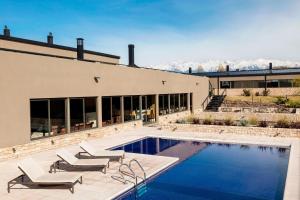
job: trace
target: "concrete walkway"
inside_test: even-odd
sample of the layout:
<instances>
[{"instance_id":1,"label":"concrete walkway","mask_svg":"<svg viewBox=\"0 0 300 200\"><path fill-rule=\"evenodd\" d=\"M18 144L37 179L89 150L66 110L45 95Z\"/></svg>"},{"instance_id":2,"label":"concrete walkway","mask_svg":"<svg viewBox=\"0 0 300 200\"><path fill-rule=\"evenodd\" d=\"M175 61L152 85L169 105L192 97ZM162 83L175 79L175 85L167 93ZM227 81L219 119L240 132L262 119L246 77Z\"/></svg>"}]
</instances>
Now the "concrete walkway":
<instances>
[{"instance_id":1,"label":"concrete walkway","mask_svg":"<svg viewBox=\"0 0 300 200\"><path fill-rule=\"evenodd\" d=\"M23 189L12 189L11 193L7 193L7 182L12 179L18 176L20 172L17 168L18 159L5 161L0 163L0 193L1 199L16 199L20 200L51 199L61 200L76 199L110 199L119 195L133 187L133 184L124 184L112 178L112 176L118 175L118 169L120 164L116 162L112 163L106 174L96 171L89 171L71 172L74 173L83 173L83 185L77 184L75 187L75 193L71 194L69 190L56 187L49 189L40 187L37 189L27 188L21 185L14 186ZM198 140L231 143L260 144L263 145L273 145L286 147L291 145L290 158L284 198L286 200L296 200L300 199L300 195L299 191L300 185L300 139L290 138L275 138L254 136L230 134L183 132L176 132L164 131L153 128L145 127L131 131L121 132L106 136L102 138L89 141L99 148L108 148L142 138L148 136L172 138L191 140ZM134 158L138 159L144 167L148 177L149 177L176 162L177 158L126 153L125 163ZM49 170L49 166L56 160L55 150L51 150L29 156L31 156L44 166L45 170ZM78 146L74 145L66 148L75 154L80 150Z\"/></svg>"}]
</instances>

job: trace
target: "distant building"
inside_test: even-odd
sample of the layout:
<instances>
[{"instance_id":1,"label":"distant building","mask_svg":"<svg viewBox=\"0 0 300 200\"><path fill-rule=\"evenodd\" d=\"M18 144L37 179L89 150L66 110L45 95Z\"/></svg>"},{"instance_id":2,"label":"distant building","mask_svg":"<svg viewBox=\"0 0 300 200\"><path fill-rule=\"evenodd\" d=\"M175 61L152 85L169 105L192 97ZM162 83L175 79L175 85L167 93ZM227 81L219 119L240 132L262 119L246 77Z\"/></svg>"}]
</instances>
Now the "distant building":
<instances>
[{"instance_id":1,"label":"distant building","mask_svg":"<svg viewBox=\"0 0 300 200\"><path fill-rule=\"evenodd\" d=\"M253 70L231 71L228 65L224 71L218 72L211 72L193 73L194 75L205 76L209 77L210 82L211 86L214 90L215 94L221 94L224 89L227 89L227 95L240 95L243 89L249 89L259 92L268 89L271 91L271 95L293 95L299 92L300 72L300 68L284 68L274 69L271 62L268 69ZM299 81L296 80L299 79Z\"/></svg>"}]
</instances>

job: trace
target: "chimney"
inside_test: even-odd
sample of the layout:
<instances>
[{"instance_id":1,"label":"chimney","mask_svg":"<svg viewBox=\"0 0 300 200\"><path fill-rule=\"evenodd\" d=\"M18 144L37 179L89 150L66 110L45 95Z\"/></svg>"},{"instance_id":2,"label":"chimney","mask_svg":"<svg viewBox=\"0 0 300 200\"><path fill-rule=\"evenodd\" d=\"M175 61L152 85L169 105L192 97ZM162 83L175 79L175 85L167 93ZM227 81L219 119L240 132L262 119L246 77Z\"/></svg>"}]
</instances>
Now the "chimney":
<instances>
[{"instance_id":1,"label":"chimney","mask_svg":"<svg viewBox=\"0 0 300 200\"><path fill-rule=\"evenodd\" d=\"M79 60L83 60L84 58L84 45L83 43L84 39L82 38L77 38L77 59Z\"/></svg>"},{"instance_id":2,"label":"chimney","mask_svg":"<svg viewBox=\"0 0 300 200\"><path fill-rule=\"evenodd\" d=\"M272 62L270 62L269 65L269 70L272 70Z\"/></svg>"},{"instance_id":3,"label":"chimney","mask_svg":"<svg viewBox=\"0 0 300 200\"><path fill-rule=\"evenodd\" d=\"M129 58L128 56L128 63L129 61L128 65L131 66L135 66L134 59L134 45L133 44L129 44L128 46L128 50L129 54L128 53Z\"/></svg>"},{"instance_id":4,"label":"chimney","mask_svg":"<svg viewBox=\"0 0 300 200\"><path fill-rule=\"evenodd\" d=\"M229 72L229 65L226 65L226 71Z\"/></svg>"},{"instance_id":5,"label":"chimney","mask_svg":"<svg viewBox=\"0 0 300 200\"><path fill-rule=\"evenodd\" d=\"M189 74L192 74L192 69L193 68L189 67Z\"/></svg>"},{"instance_id":6,"label":"chimney","mask_svg":"<svg viewBox=\"0 0 300 200\"><path fill-rule=\"evenodd\" d=\"M53 37L52 32L49 32L48 36L47 37L47 43L49 44L53 44Z\"/></svg>"},{"instance_id":7,"label":"chimney","mask_svg":"<svg viewBox=\"0 0 300 200\"><path fill-rule=\"evenodd\" d=\"M5 24L4 28L3 33L4 36L9 37L10 37L10 29L8 29L8 28Z\"/></svg>"}]
</instances>

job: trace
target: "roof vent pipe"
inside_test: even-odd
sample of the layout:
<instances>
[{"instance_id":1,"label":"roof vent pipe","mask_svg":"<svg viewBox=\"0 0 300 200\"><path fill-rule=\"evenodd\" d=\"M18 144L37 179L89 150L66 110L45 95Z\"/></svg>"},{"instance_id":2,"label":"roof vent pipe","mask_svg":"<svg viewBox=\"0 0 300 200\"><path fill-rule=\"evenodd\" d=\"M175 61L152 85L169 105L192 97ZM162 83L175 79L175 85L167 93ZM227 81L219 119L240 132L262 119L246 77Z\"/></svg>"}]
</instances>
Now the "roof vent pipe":
<instances>
[{"instance_id":1,"label":"roof vent pipe","mask_svg":"<svg viewBox=\"0 0 300 200\"><path fill-rule=\"evenodd\" d=\"M47 37L47 43L49 44L53 44L53 37L52 32L49 32L48 36Z\"/></svg>"},{"instance_id":2,"label":"roof vent pipe","mask_svg":"<svg viewBox=\"0 0 300 200\"><path fill-rule=\"evenodd\" d=\"M269 65L269 70L272 70L272 62L270 62Z\"/></svg>"},{"instance_id":3,"label":"roof vent pipe","mask_svg":"<svg viewBox=\"0 0 300 200\"><path fill-rule=\"evenodd\" d=\"M134 45L133 44L129 44L128 47L128 51L129 55L128 53L129 58L128 56L128 63L129 61L128 65L132 67L133 66L135 66L134 59Z\"/></svg>"},{"instance_id":4,"label":"roof vent pipe","mask_svg":"<svg viewBox=\"0 0 300 200\"><path fill-rule=\"evenodd\" d=\"M84 39L82 38L77 38L77 59L79 60L83 60L84 58Z\"/></svg>"},{"instance_id":5,"label":"roof vent pipe","mask_svg":"<svg viewBox=\"0 0 300 200\"><path fill-rule=\"evenodd\" d=\"M189 74L192 74L192 69L193 68L189 67Z\"/></svg>"},{"instance_id":6,"label":"roof vent pipe","mask_svg":"<svg viewBox=\"0 0 300 200\"><path fill-rule=\"evenodd\" d=\"M9 37L10 37L10 29L8 29L8 28L5 24L4 28L3 33L4 36Z\"/></svg>"},{"instance_id":7,"label":"roof vent pipe","mask_svg":"<svg viewBox=\"0 0 300 200\"><path fill-rule=\"evenodd\" d=\"M226 71L229 72L229 68L230 69L228 64L227 66L226 64Z\"/></svg>"}]
</instances>

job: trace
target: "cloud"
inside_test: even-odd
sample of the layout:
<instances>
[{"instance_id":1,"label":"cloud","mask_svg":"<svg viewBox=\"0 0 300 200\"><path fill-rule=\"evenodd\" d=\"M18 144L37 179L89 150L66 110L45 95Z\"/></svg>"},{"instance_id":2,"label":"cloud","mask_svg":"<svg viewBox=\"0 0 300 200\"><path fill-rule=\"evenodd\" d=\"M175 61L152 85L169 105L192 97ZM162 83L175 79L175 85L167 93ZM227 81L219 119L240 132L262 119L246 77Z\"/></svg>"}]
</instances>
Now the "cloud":
<instances>
[{"instance_id":1,"label":"cloud","mask_svg":"<svg viewBox=\"0 0 300 200\"><path fill-rule=\"evenodd\" d=\"M179 60L188 61L199 61L215 59L222 60L254 59L261 58L270 59L299 60L300 38L300 12L298 12L300 5L299 1L289 1L286 6L269 9L267 5L260 8L243 12L239 11L233 12L230 17L221 25L205 30L200 26L188 31L175 29L167 26L156 27L152 30L135 29L127 30L123 29L101 38L94 37L95 45L93 48L97 49L99 44L101 44L101 49L121 55L123 63L127 63L127 43L134 43L136 46L136 63L142 66L156 65L168 63Z\"/></svg>"}]
</instances>

